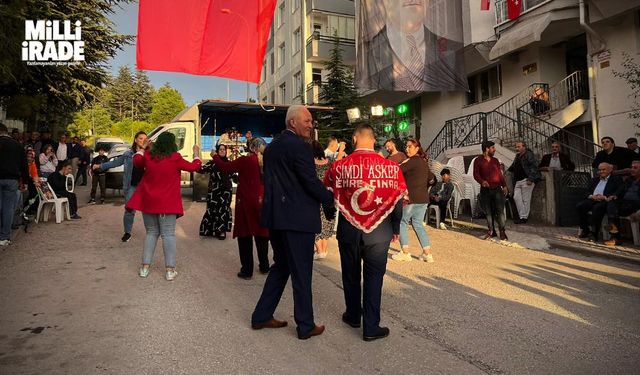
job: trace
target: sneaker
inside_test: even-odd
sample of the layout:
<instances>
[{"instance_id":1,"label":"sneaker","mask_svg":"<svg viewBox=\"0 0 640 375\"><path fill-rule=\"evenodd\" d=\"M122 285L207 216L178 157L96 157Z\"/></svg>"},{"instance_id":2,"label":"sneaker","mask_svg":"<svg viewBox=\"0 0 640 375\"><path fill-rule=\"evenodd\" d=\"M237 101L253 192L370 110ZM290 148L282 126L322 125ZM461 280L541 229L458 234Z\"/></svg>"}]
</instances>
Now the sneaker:
<instances>
[{"instance_id":1,"label":"sneaker","mask_svg":"<svg viewBox=\"0 0 640 375\"><path fill-rule=\"evenodd\" d=\"M419 256L419 260L429 263L433 263L434 261L433 257L431 253L427 254L424 254L424 253Z\"/></svg>"},{"instance_id":2,"label":"sneaker","mask_svg":"<svg viewBox=\"0 0 640 375\"><path fill-rule=\"evenodd\" d=\"M7 246L11 245L11 241L9 240L0 240L0 246Z\"/></svg>"},{"instance_id":3,"label":"sneaker","mask_svg":"<svg viewBox=\"0 0 640 375\"><path fill-rule=\"evenodd\" d=\"M88 203L89 204L96 204L96 203L95 199L91 198Z\"/></svg>"},{"instance_id":4,"label":"sneaker","mask_svg":"<svg viewBox=\"0 0 640 375\"><path fill-rule=\"evenodd\" d=\"M329 252L322 253L316 252L314 254L314 260L318 260L325 259L327 257L327 253Z\"/></svg>"},{"instance_id":5,"label":"sneaker","mask_svg":"<svg viewBox=\"0 0 640 375\"><path fill-rule=\"evenodd\" d=\"M406 262L412 261L412 257L410 253L406 253L402 251L401 251L397 253L393 255L392 254L392 259L398 261L408 261Z\"/></svg>"},{"instance_id":6,"label":"sneaker","mask_svg":"<svg viewBox=\"0 0 640 375\"><path fill-rule=\"evenodd\" d=\"M121 239L122 242L129 242L129 241L131 238L131 234L129 233L124 233L124 234Z\"/></svg>"},{"instance_id":7,"label":"sneaker","mask_svg":"<svg viewBox=\"0 0 640 375\"><path fill-rule=\"evenodd\" d=\"M447 227L444 222L441 222L439 226L440 229L443 230L447 230Z\"/></svg>"},{"instance_id":8,"label":"sneaker","mask_svg":"<svg viewBox=\"0 0 640 375\"><path fill-rule=\"evenodd\" d=\"M166 272L166 276L165 276L167 281L173 281L177 275L177 271L174 269L172 270L167 270Z\"/></svg>"},{"instance_id":9,"label":"sneaker","mask_svg":"<svg viewBox=\"0 0 640 375\"><path fill-rule=\"evenodd\" d=\"M139 276L143 278L145 278L149 275L150 269L149 267L141 267L139 270Z\"/></svg>"}]
</instances>

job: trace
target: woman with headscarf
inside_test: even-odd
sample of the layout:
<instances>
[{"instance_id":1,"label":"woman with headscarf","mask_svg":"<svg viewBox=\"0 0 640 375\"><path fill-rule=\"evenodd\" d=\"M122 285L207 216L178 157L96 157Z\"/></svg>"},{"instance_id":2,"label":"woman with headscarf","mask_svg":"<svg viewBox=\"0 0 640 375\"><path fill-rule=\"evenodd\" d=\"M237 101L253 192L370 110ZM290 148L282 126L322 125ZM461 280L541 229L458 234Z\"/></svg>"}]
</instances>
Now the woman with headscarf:
<instances>
[{"instance_id":1,"label":"woman with headscarf","mask_svg":"<svg viewBox=\"0 0 640 375\"><path fill-rule=\"evenodd\" d=\"M415 139L409 139L406 143L406 155L409 157L401 163L400 166L406 181L408 193L408 200L403 208L403 216L400 225L400 239L401 251L391 257L397 261L411 261L412 259L409 249L408 226L411 225L418 238L422 251L419 257L420 260L430 263L434 261L431 253L431 249L428 235L423 225L425 214L429 203L428 192L428 188L436 182L435 176L430 172L427 155L423 150L419 141Z\"/></svg>"},{"instance_id":2,"label":"woman with headscarf","mask_svg":"<svg viewBox=\"0 0 640 375\"><path fill-rule=\"evenodd\" d=\"M176 241L175 230L177 218L183 215L183 209L180 183L182 170L190 172L194 172L200 169L199 146L193 145L193 162L186 161L178 152L174 134L167 132L160 134L150 148L148 148L149 141L145 139L142 150L137 151L133 158L133 166L144 170L144 174L133 195L126 203L126 208L142 212L143 220L146 231L142 263L139 273L140 277L146 278L149 273L149 269L152 262L158 237L162 237L166 271L166 280L173 281L177 275L176 266Z\"/></svg>"},{"instance_id":3,"label":"woman with headscarf","mask_svg":"<svg viewBox=\"0 0 640 375\"><path fill-rule=\"evenodd\" d=\"M198 173L210 173L207 197L207 207L201 222L199 232L200 236L214 236L221 240L225 240L227 232L231 231L232 223L231 205L232 189L231 179L228 173L222 172L220 170L213 161L209 161L199 169ZM227 146L223 144L219 144L215 151L211 151L211 158L218 156L222 161L227 162Z\"/></svg>"},{"instance_id":4,"label":"woman with headscarf","mask_svg":"<svg viewBox=\"0 0 640 375\"><path fill-rule=\"evenodd\" d=\"M260 272L264 274L269 273L268 246L268 230L260 225L260 220L264 191L264 187L262 179L262 155L267 143L261 138L253 138L249 144L249 153L233 161L226 162L218 155L213 156L213 162L220 171L229 174L238 173L238 184L236 192L235 213L235 224L233 230L233 238L237 238L241 265L241 269L237 276L248 281L252 277L254 265L253 256L253 241L255 241L258 256Z\"/></svg>"}]
</instances>

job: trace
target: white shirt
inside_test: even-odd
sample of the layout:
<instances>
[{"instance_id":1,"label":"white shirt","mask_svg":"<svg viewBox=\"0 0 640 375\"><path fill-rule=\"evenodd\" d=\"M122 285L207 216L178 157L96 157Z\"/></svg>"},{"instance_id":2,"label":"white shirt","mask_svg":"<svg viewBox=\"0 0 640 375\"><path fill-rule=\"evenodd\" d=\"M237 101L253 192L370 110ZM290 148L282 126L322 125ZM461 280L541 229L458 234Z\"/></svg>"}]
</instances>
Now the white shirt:
<instances>
[{"instance_id":1,"label":"white shirt","mask_svg":"<svg viewBox=\"0 0 640 375\"><path fill-rule=\"evenodd\" d=\"M59 161L62 161L67 159L67 145L64 143L59 143L58 146L58 148L56 152L56 156Z\"/></svg>"},{"instance_id":2,"label":"white shirt","mask_svg":"<svg viewBox=\"0 0 640 375\"><path fill-rule=\"evenodd\" d=\"M401 63L408 69L410 65L411 57L411 50L407 40L407 34L403 34L401 30L389 27L387 29L387 35L391 48L398 57ZM411 34L414 37L422 65L424 65L424 61L426 52L425 41L424 28L420 27L415 33ZM419 73L418 71L413 73Z\"/></svg>"},{"instance_id":3,"label":"white shirt","mask_svg":"<svg viewBox=\"0 0 640 375\"><path fill-rule=\"evenodd\" d=\"M337 158L338 154L338 152L336 151L334 152L327 148L327 149L324 150L325 157L329 159L335 160Z\"/></svg>"},{"instance_id":4,"label":"white shirt","mask_svg":"<svg viewBox=\"0 0 640 375\"><path fill-rule=\"evenodd\" d=\"M554 155L555 154L551 154L550 162L549 165L549 169L555 169L560 170L562 169L560 159L558 154Z\"/></svg>"},{"instance_id":5,"label":"white shirt","mask_svg":"<svg viewBox=\"0 0 640 375\"><path fill-rule=\"evenodd\" d=\"M594 190L592 195L604 195L604 190L606 186L609 176L608 177L603 179L601 178L598 184Z\"/></svg>"}]
</instances>

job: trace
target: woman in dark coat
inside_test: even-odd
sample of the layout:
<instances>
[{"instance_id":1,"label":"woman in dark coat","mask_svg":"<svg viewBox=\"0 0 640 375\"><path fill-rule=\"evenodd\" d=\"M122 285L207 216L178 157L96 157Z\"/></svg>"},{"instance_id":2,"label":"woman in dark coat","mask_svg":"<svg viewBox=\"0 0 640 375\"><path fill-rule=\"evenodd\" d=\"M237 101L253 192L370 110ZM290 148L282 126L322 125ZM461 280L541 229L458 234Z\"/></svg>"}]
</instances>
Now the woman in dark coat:
<instances>
[{"instance_id":1,"label":"woman in dark coat","mask_svg":"<svg viewBox=\"0 0 640 375\"><path fill-rule=\"evenodd\" d=\"M261 138L253 138L249 144L249 154L230 162L223 161L218 155L214 156L213 161L219 170L228 174L238 173L238 184L236 192L235 213L235 224L233 230L233 237L237 238L241 264L241 269L237 276L246 280L251 279L253 272L253 241L255 240L259 263L259 271L264 274L269 273L268 246L268 230L260 225L260 220L264 190L262 178L262 155L267 143Z\"/></svg>"},{"instance_id":2,"label":"woman in dark coat","mask_svg":"<svg viewBox=\"0 0 640 375\"><path fill-rule=\"evenodd\" d=\"M232 227L231 201L232 193L232 185L230 175L219 170L213 161L209 161L199 169L198 173L210 173L207 198L207 207L201 222L199 232L200 236L214 236L221 240L226 239L226 232L230 232ZM222 161L227 162L227 147L221 143L211 154L212 158L217 155Z\"/></svg>"}]
</instances>

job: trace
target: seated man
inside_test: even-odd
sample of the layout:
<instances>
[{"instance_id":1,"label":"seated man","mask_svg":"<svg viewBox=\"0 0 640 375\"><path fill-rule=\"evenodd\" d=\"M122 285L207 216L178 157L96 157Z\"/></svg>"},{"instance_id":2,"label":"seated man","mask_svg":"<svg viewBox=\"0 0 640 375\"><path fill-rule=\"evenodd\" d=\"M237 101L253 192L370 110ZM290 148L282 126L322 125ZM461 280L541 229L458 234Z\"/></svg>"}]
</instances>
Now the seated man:
<instances>
[{"instance_id":1,"label":"seated man","mask_svg":"<svg viewBox=\"0 0 640 375\"><path fill-rule=\"evenodd\" d=\"M540 86L535 88L534 92L531 96L529 102L533 112L535 116L543 114L549 111L550 107L549 102L549 95L548 91L544 88Z\"/></svg>"},{"instance_id":2,"label":"seated man","mask_svg":"<svg viewBox=\"0 0 640 375\"><path fill-rule=\"evenodd\" d=\"M441 181L437 182L430 191L429 198L429 205L436 205L439 207L440 217L440 229L446 230L447 229L444 221L446 217L447 204L448 204L454 189L453 183L450 182L450 170L445 168L441 172Z\"/></svg>"},{"instance_id":3,"label":"seated man","mask_svg":"<svg viewBox=\"0 0 640 375\"><path fill-rule=\"evenodd\" d=\"M598 167L598 171L599 177L594 178L590 184L589 191L589 195L576 206L579 216L581 231L578 238L587 238L591 236L596 239L604 216L607 211L607 199L615 193L622 184L622 179L618 176L612 176L613 166L607 163L601 163ZM589 222L589 211L592 211L591 222Z\"/></svg>"},{"instance_id":4,"label":"seated man","mask_svg":"<svg viewBox=\"0 0 640 375\"><path fill-rule=\"evenodd\" d=\"M640 210L640 160L633 160L631 167L631 177L626 180L618 189L615 194L608 198L607 209L607 213L610 225L611 240L605 241L605 245L612 246L619 245L621 242L619 236L619 231L620 217L630 216Z\"/></svg>"},{"instance_id":5,"label":"seated man","mask_svg":"<svg viewBox=\"0 0 640 375\"><path fill-rule=\"evenodd\" d=\"M538 166L540 171L559 170L572 171L575 169L575 165L570 159L569 155L561 152L561 145L557 142L553 142L551 145L551 153L543 156L539 165Z\"/></svg>"},{"instance_id":6,"label":"seated man","mask_svg":"<svg viewBox=\"0 0 640 375\"><path fill-rule=\"evenodd\" d=\"M66 160L59 164L59 171L53 173L49 175L47 180L57 197L64 197L68 199L71 218L75 220L82 218L77 213L77 199L75 193L68 192L66 187L67 175L72 174L72 167L70 161Z\"/></svg>"}]
</instances>

